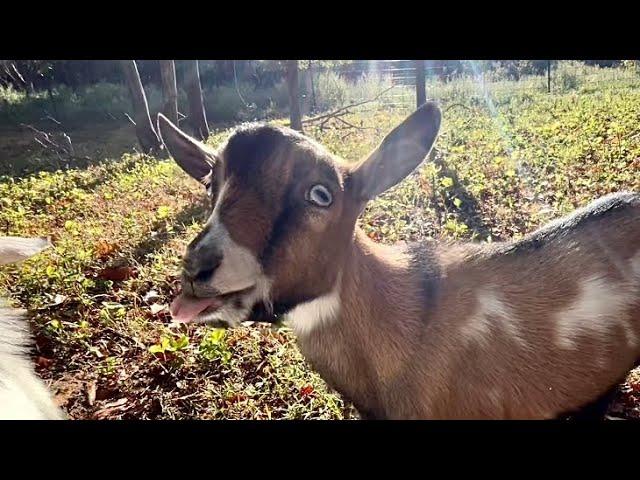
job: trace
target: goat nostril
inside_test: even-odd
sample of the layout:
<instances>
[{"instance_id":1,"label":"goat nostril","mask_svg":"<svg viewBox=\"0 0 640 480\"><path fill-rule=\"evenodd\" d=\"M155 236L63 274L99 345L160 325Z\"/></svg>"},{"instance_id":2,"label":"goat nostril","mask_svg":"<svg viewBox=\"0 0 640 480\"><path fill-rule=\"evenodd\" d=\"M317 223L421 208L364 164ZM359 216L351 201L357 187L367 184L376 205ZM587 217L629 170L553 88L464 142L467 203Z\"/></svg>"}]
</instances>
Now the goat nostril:
<instances>
[{"instance_id":1,"label":"goat nostril","mask_svg":"<svg viewBox=\"0 0 640 480\"><path fill-rule=\"evenodd\" d=\"M207 258L198 259L198 262L191 261L186 264L184 269L185 277L190 279L193 282L201 282L203 283L209 281L222 262L222 255L211 255ZM200 264L200 269L195 265L198 263Z\"/></svg>"},{"instance_id":2,"label":"goat nostril","mask_svg":"<svg viewBox=\"0 0 640 480\"><path fill-rule=\"evenodd\" d=\"M204 282L209 280L212 276L215 270L216 269L205 269L207 270L202 270L197 273L194 279L198 282Z\"/></svg>"}]
</instances>

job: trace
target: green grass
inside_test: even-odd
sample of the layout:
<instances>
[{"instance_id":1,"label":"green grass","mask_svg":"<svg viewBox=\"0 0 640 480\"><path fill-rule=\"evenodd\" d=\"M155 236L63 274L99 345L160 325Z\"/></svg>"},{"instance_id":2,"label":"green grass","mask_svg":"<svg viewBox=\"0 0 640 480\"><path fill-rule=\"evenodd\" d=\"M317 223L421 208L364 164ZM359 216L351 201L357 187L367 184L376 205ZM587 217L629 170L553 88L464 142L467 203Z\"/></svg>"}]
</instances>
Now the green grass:
<instances>
[{"instance_id":1,"label":"green grass","mask_svg":"<svg viewBox=\"0 0 640 480\"><path fill-rule=\"evenodd\" d=\"M0 176L0 226L2 234L51 236L55 247L22 264L0 268L0 288L32 312L38 344L38 372L51 382L63 407L74 418L356 418L356 412L311 371L295 346L293 334L284 327L249 326L227 332L197 325L169 329L166 306L176 291L180 255L189 239L197 232L203 215L203 191L172 162L129 153L122 155L106 154L102 160L66 170L30 173L43 163L28 155L24 162L35 161L22 177ZM443 101L444 127L434 157L404 182L383 195L369 206L360 222L370 236L384 243L426 237L488 241L517 237L599 195L623 189L640 190L640 90L636 84L549 95L541 91L489 92L490 107L477 86L462 84ZM306 132L346 159L357 160L367 153L409 110L368 105L368 111L355 112L343 119L362 128L354 130L335 120L321 128L309 127ZM637 372L622 389L617 406L628 416L640 417ZM215 146L228 132L220 130L209 141ZM94 132L104 143L115 132ZM4 156L11 155L11 146L3 139ZM92 142L89 138L83 147L90 155Z\"/></svg>"}]
</instances>

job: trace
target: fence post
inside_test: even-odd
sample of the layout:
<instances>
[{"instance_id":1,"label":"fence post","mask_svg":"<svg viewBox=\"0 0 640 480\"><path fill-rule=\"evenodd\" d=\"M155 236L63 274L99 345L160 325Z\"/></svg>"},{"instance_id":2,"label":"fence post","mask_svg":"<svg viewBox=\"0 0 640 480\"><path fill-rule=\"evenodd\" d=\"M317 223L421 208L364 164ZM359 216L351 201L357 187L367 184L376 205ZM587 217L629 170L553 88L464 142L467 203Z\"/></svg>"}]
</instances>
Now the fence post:
<instances>
[{"instance_id":1,"label":"fence post","mask_svg":"<svg viewBox=\"0 0 640 480\"><path fill-rule=\"evenodd\" d=\"M425 70L425 65L424 60L417 60L413 63L415 64L416 78L416 95L417 109L421 106L426 103L426 93Z\"/></svg>"},{"instance_id":2,"label":"fence post","mask_svg":"<svg viewBox=\"0 0 640 480\"><path fill-rule=\"evenodd\" d=\"M551 91L551 60L548 60L547 63L547 79L548 93L552 92Z\"/></svg>"}]
</instances>

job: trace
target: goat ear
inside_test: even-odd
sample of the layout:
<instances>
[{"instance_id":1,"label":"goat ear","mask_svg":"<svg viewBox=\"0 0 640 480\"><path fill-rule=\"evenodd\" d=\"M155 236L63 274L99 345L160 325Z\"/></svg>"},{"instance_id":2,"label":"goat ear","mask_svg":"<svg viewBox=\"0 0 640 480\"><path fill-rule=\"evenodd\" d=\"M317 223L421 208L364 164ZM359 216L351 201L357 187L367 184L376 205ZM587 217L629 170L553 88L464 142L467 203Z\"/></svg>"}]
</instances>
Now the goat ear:
<instances>
[{"instance_id":1,"label":"goat ear","mask_svg":"<svg viewBox=\"0 0 640 480\"><path fill-rule=\"evenodd\" d=\"M436 140L441 125L441 111L435 103L426 103L409 116L385 137L381 143L368 157L357 164L353 169L351 174L352 186L354 193L359 200L365 201L371 199L395 185L410 174L428 155Z\"/></svg>"},{"instance_id":2,"label":"goat ear","mask_svg":"<svg viewBox=\"0 0 640 480\"><path fill-rule=\"evenodd\" d=\"M46 249L52 246L48 239L40 238L3 237L0 237L0 265L18 262L33 256Z\"/></svg>"},{"instance_id":3,"label":"goat ear","mask_svg":"<svg viewBox=\"0 0 640 480\"><path fill-rule=\"evenodd\" d=\"M162 141L169 153L183 170L192 177L202 183L212 170L217 160L215 151L201 142L189 136L177 127L162 114L158 114L158 131Z\"/></svg>"}]
</instances>

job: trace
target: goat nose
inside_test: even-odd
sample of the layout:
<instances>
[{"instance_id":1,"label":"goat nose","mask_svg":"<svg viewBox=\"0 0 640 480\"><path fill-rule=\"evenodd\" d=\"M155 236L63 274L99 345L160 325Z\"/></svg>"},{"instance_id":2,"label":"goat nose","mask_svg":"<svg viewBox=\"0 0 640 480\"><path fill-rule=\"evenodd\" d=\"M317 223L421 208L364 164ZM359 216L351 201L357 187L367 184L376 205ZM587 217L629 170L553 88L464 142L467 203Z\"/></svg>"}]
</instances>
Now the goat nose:
<instances>
[{"instance_id":1,"label":"goat nose","mask_svg":"<svg viewBox=\"0 0 640 480\"><path fill-rule=\"evenodd\" d=\"M192 281L204 283L210 280L222 261L222 256L218 254L210 254L203 258L189 258L185 264L185 276Z\"/></svg>"},{"instance_id":2,"label":"goat nose","mask_svg":"<svg viewBox=\"0 0 640 480\"><path fill-rule=\"evenodd\" d=\"M206 269L198 271L194 278L195 282L206 282L211 279L212 276L215 271L215 269Z\"/></svg>"}]
</instances>

